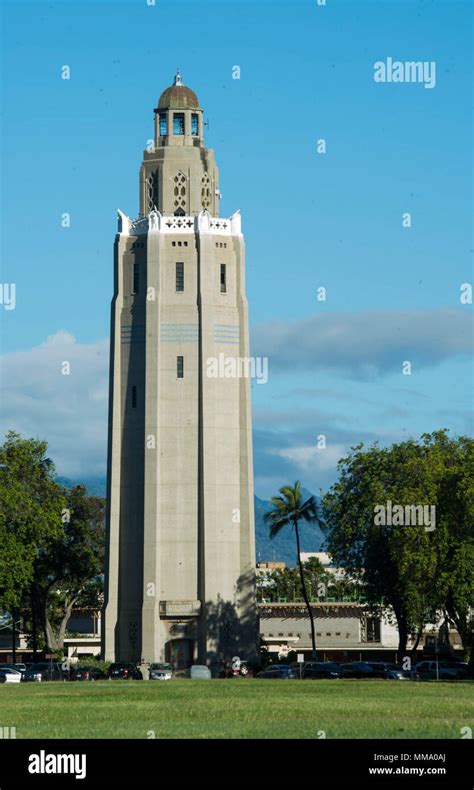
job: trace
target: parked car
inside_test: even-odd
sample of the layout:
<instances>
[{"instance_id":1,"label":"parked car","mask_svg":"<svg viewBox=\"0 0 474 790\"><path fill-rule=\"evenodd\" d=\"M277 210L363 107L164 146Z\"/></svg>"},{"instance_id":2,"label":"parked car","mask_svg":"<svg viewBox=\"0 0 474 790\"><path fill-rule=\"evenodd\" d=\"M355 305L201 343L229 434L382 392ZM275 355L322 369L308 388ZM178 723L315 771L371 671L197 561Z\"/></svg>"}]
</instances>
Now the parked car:
<instances>
[{"instance_id":1,"label":"parked car","mask_svg":"<svg viewBox=\"0 0 474 790\"><path fill-rule=\"evenodd\" d=\"M459 678L459 674L454 664L449 666L448 662L438 662L438 671L436 668L436 661L423 661L417 663L414 668L414 673L416 678L425 680L438 678L444 680L455 680Z\"/></svg>"},{"instance_id":2,"label":"parked car","mask_svg":"<svg viewBox=\"0 0 474 790\"><path fill-rule=\"evenodd\" d=\"M26 672L27 666L25 663L15 663L10 666L15 669L16 669L22 673Z\"/></svg>"},{"instance_id":3,"label":"parked car","mask_svg":"<svg viewBox=\"0 0 474 790\"><path fill-rule=\"evenodd\" d=\"M29 666L21 678L26 682L39 682L53 680L69 680L69 672L63 669L60 663L38 662Z\"/></svg>"},{"instance_id":4,"label":"parked car","mask_svg":"<svg viewBox=\"0 0 474 790\"><path fill-rule=\"evenodd\" d=\"M306 662L303 666L301 672L302 679L337 679L341 677L341 671L339 665L334 662Z\"/></svg>"},{"instance_id":5,"label":"parked car","mask_svg":"<svg viewBox=\"0 0 474 790\"><path fill-rule=\"evenodd\" d=\"M443 669L448 669L455 672L458 679L465 679L469 678L469 665L465 662L458 662L440 661L439 664Z\"/></svg>"},{"instance_id":6,"label":"parked car","mask_svg":"<svg viewBox=\"0 0 474 790\"><path fill-rule=\"evenodd\" d=\"M340 665L341 677L344 678L373 679L385 679L385 671L382 669L374 669L366 662L358 661L360 662L355 662L345 663Z\"/></svg>"},{"instance_id":7,"label":"parked car","mask_svg":"<svg viewBox=\"0 0 474 790\"><path fill-rule=\"evenodd\" d=\"M108 678L113 679L142 680L143 676L139 668L135 665L131 663L118 662L110 665L108 672Z\"/></svg>"},{"instance_id":8,"label":"parked car","mask_svg":"<svg viewBox=\"0 0 474 790\"><path fill-rule=\"evenodd\" d=\"M149 669L149 680L168 680L172 679L172 669L171 664L167 663L151 663Z\"/></svg>"},{"instance_id":9,"label":"parked car","mask_svg":"<svg viewBox=\"0 0 474 790\"><path fill-rule=\"evenodd\" d=\"M373 670L383 672L386 679L402 680L406 680L410 679L411 673L394 663L386 662L375 662L369 661L368 664Z\"/></svg>"},{"instance_id":10,"label":"parked car","mask_svg":"<svg viewBox=\"0 0 474 790\"><path fill-rule=\"evenodd\" d=\"M256 675L257 679L299 679L299 670L288 665L280 665L267 666L267 668Z\"/></svg>"},{"instance_id":11,"label":"parked car","mask_svg":"<svg viewBox=\"0 0 474 790\"><path fill-rule=\"evenodd\" d=\"M15 669L10 667L6 667L2 666L0 669L0 683L20 683L22 678L21 672Z\"/></svg>"},{"instance_id":12,"label":"parked car","mask_svg":"<svg viewBox=\"0 0 474 790\"><path fill-rule=\"evenodd\" d=\"M106 679L106 675L100 668L92 666L82 666L78 667L71 667L70 677L71 681L94 681Z\"/></svg>"},{"instance_id":13,"label":"parked car","mask_svg":"<svg viewBox=\"0 0 474 790\"><path fill-rule=\"evenodd\" d=\"M207 666L203 665L193 665L186 671L186 676L192 679L211 679L211 671Z\"/></svg>"}]
</instances>

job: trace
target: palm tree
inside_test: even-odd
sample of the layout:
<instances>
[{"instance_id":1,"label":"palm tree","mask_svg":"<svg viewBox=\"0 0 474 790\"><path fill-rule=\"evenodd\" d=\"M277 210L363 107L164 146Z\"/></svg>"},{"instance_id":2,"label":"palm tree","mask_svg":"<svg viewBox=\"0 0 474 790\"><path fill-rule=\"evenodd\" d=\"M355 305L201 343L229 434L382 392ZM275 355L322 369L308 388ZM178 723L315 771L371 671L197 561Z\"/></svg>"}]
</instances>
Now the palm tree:
<instances>
[{"instance_id":1,"label":"palm tree","mask_svg":"<svg viewBox=\"0 0 474 790\"><path fill-rule=\"evenodd\" d=\"M314 622L313 614L307 592L305 583L303 567L300 554L299 522L315 523L322 526L315 497L311 496L306 502L302 502L301 481L296 481L294 486L287 485L279 489L280 496L275 496L270 499L274 509L265 514L265 521L270 524L270 538L273 539L284 527L291 525L295 532L297 549L297 556L302 592L308 613L311 626L312 652L313 660L317 658Z\"/></svg>"}]
</instances>

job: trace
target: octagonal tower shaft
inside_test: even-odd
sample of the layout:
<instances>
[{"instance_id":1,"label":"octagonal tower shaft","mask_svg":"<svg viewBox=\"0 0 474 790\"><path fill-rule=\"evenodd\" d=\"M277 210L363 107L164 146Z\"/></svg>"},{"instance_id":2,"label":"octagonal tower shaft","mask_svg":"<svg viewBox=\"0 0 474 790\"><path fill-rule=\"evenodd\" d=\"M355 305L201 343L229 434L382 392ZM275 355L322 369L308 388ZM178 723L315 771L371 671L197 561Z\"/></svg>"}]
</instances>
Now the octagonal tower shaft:
<instances>
[{"instance_id":1,"label":"octagonal tower shaft","mask_svg":"<svg viewBox=\"0 0 474 790\"><path fill-rule=\"evenodd\" d=\"M121 213L115 245L115 289L112 310L108 478L106 599L103 635L105 657L110 660L171 661L177 667L204 662L214 667L236 655L252 660L256 651L255 564L250 383L237 361L249 359L248 318L245 291L244 243L238 212L229 219L218 218L217 171L213 154L202 146L202 113L194 93L177 82L162 95L156 112L158 133L153 151L146 151L141 172L141 216L134 222ZM158 184L151 209L146 203L151 174Z\"/></svg>"}]
</instances>

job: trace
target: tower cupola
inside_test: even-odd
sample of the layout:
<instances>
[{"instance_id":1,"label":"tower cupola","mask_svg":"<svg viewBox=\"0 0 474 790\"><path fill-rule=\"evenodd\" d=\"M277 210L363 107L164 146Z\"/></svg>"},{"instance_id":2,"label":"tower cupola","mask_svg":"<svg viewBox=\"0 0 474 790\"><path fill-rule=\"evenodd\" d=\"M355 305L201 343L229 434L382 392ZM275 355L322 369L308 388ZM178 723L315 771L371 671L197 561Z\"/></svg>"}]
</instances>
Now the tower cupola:
<instances>
[{"instance_id":1,"label":"tower cupola","mask_svg":"<svg viewBox=\"0 0 474 790\"><path fill-rule=\"evenodd\" d=\"M203 141L203 121L202 116L203 112L196 94L192 89L184 85L182 76L177 69L173 84L164 90L159 99L155 112L155 146L172 145L202 146Z\"/></svg>"},{"instance_id":2,"label":"tower cupola","mask_svg":"<svg viewBox=\"0 0 474 790\"><path fill-rule=\"evenodd\" d=\"M203 112L196 93L184 84L182 76L178 69L172 84L162 92L155 110L155 132L153 144L145 148L140 174L140 213L144 216L157 209L160 213L178 216L198 214L205 209L214 217L219 216L220 193L219 188L219 174L212 149L206 149L203 137Z\"/></svg>"}]
</instances>

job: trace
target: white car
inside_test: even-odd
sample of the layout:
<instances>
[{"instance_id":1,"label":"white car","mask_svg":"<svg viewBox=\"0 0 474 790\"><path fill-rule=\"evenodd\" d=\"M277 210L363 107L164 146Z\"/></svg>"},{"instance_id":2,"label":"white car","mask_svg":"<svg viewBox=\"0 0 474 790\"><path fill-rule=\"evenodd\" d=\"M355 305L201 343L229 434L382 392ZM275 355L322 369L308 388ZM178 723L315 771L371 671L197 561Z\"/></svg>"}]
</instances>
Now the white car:
<instances>
[{"instance_id":1,"label":"white car","mask_svg":"<svg viewBox=\"0 0 474 790\"><path fill-rule=\"evenodd\" d=\"M149 680L172 680L172 669L171 664L167 663L151 663L149 669Z\"/></svg>"},{"instance_id":2,"label":"white car","mask_svg":"<svg viewBox=\"0 0 474 790\"><path fill-rule=\"evenodd\" d=\"M21 672L12 668L0 668L0 683L20 683L22 676Z\"/></svg>"}]
</instances>

